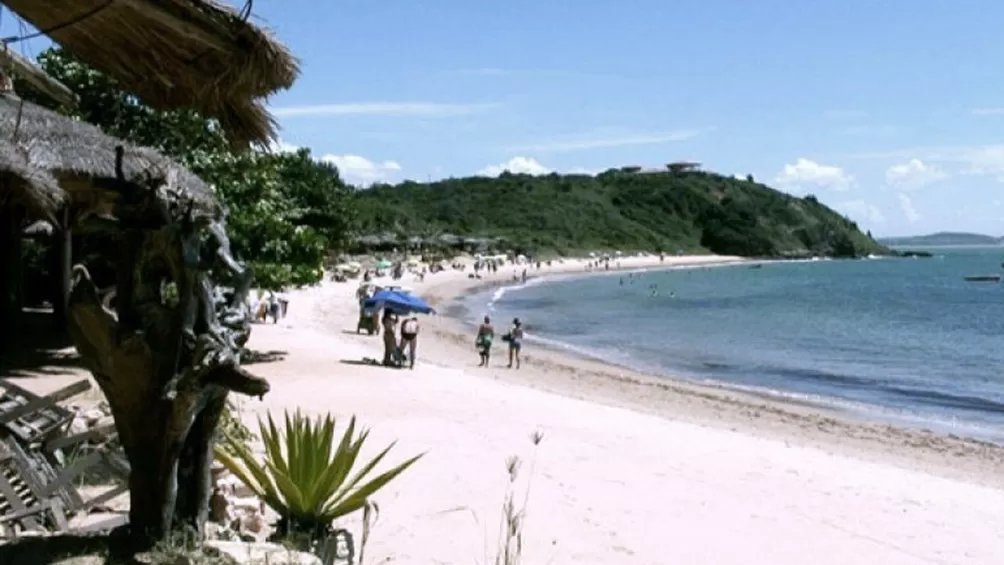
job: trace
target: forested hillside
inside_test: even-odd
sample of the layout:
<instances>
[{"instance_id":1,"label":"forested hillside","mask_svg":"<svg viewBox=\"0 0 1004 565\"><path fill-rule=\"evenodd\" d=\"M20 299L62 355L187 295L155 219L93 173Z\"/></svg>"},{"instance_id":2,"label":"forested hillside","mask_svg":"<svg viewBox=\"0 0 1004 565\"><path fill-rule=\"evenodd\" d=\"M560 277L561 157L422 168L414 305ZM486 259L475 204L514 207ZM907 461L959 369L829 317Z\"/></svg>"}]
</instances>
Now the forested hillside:
<instances>
[{"instance_id":1,"label":"forested hillside","mask_svg":"<svg viewBox=\"0 0 1004 565\"><path fill-rule=\"evenodd\" d=\"M959 232L939 232L934 234L914 236L883 238L880 243L892 246L947 246L954 245L958 246L971 245L977 246L982 245L999 245L1004 242L1004 238L982 234Z\"/></svg>"},{"instance_id":2,"label":"forested hillside","mask_svg":"<svg viewBox=\"0 0 1004 565\"><path fill-rule=\"evenodd\" d=\"M444 233L466 236L501 236L520 248L565 253L593 249L700 251L751 256L829 255L843 257L885 252L884 248L858 229L856 224L818 202L815 197L797 198L755 182L703 172L637 172L611 170L596 176L551 174L546 176L502 174L499 178L475 177L442 180L431 184L408 182L397 185L379 185L359 192L357 201L361 233L370 234L390 232L404 236L432 237Z\"/></svg>"}]
</instances>

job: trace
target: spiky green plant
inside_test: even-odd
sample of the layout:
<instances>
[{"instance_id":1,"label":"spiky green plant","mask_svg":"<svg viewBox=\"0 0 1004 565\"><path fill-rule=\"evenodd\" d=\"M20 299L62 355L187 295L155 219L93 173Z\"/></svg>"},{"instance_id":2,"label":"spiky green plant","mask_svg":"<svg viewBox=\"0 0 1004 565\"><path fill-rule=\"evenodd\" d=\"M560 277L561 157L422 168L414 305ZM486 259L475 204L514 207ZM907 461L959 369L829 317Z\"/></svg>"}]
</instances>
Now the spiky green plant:
<instances>
[{"instance_id":1,"label":"spiky green plant","mask_svg":"<svg viewBox=\"0 0 1004 565\"><path fill-rule=\"evenodd\" d=\"M354 415L336 444L335 420L330 414L312 419L297 411L292 414L285 412L285 428L280 431L269 412L266 421L259 419L260 436L265 446L264 460L254 454L247 445L234 439L224 438L215 450L216 458L281 517L276 531L289 535L304 535L316 539L328 532L334 520L364 508L370 497L418 460L422 455L415 456L373 478L368 478L394 445L389 445L368 462L358 466L360 452L369 435L369 430L356 431L356 420Z\"/></svg>"}]
</instances>

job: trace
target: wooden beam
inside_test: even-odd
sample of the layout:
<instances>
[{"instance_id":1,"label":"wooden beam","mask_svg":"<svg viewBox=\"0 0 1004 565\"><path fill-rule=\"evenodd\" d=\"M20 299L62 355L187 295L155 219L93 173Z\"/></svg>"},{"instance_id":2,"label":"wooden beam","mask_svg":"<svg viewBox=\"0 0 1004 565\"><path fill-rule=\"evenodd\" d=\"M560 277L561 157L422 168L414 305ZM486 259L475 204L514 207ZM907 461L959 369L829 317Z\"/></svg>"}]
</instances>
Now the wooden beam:
<instances>
[{"instance_id":1,"label":"wooden beam","mask_svg":"<svg viewBox=\"0 0 1004 565\"><path fill-rule=\"evenodd\" d=\"M23 416L30 414L41 409L54 406L60 402L87 391L91 388L90 381L83 379L42 397L38 397L31 400L26 403L6 411L0 413L0 424L5 424ZM4 380L0 380L0 388L5 388L11 386Z\"/></svg>"},{"instance_id":2,"label":"wooden beam","mask_svg":"<svg viewBox=\"0 0 1004 565\"><path fill-rule=\"evenodd\" d=\"M29 84L34 90L69 108L75 108L79 101L77 95L59 81L45 73L29 60L12 50L9 46L0 44L0 67L11 70L14 74Z\"/></svg>"},{"instance_id":3,"label":"wooden beam","mask_svg":"<svg viewBox=\"0 0 1004 565\"><path fill-rule=\"evenodd\" d=\"M60 225L54 230L52 243L55 247L53 254L55 266L54 273L57 279L54 290L56 295L53 301L54 316L57 327L64 327L67 320L68 303L72 285L72 232L70 226L70 217L69 206L64 206L60 216Z\"/></svg>"},{"instance_id":4,"label":"wooden beam","mask_svg":"<svg viewBox=\"0 0 1004 565\"><path fill-rule=\"evenodd\" d=\"M101 440L115 433L115 428L114 424L105 424L75 435L58 437L48 441L45 444L45 449L50 452L68 447L86 441Z\"/></svg>"}]
</instances>

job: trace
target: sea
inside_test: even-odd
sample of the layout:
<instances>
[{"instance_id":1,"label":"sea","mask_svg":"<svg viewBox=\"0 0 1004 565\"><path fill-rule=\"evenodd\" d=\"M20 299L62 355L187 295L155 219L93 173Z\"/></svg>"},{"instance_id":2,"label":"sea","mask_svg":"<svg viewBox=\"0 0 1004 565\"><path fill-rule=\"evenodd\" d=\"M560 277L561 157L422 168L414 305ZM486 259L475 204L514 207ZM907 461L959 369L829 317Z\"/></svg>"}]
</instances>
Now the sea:
<instances>
[{"instance_id":1,"label":"sea","mask_svg":"<svg viewBox=\"0 0 1004 565\"><path fill-rule=\"evenodd\" d=\"M525 347L547 346L657 375L685 379L844 411L865 419L1004 443L1004 285L965 281L964 276L1001 273L1004 248L927 248L931 258L887 258L763 263L756 269L751 264L534 278L524 284L479 291L462 299L453 312L473 322L489 313L500 327L516 316L523 321L527 337Z\"/></svg>"}]
</instances>

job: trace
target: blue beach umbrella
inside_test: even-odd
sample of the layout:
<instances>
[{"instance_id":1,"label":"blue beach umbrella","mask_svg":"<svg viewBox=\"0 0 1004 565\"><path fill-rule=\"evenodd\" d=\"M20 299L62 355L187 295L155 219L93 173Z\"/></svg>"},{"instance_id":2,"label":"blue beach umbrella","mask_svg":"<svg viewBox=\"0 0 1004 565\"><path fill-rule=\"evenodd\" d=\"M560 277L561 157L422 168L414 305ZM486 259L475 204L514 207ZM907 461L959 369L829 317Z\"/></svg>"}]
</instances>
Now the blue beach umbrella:
<instances>
[{"instance_id":1,"label":"blue beach umbrella","mask_svg":"<svg viewBox=\"0 0 1004 565\"><path fill-rule=\"evenodd\" d=\"M397 314L406 314L414 312L425 314L433 313L434 309L420 298L404 292L392 290L383 290L376 293L371 297L363 302L363 307L367 309L373 309L386 308Z\"/></svg>"}]
</instances>

